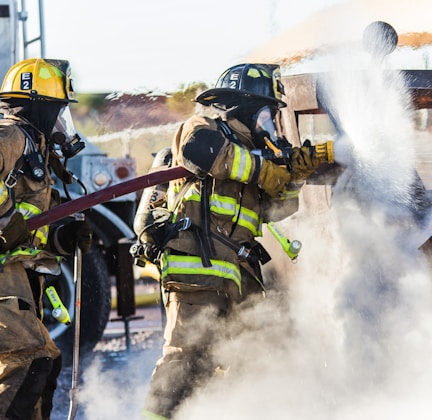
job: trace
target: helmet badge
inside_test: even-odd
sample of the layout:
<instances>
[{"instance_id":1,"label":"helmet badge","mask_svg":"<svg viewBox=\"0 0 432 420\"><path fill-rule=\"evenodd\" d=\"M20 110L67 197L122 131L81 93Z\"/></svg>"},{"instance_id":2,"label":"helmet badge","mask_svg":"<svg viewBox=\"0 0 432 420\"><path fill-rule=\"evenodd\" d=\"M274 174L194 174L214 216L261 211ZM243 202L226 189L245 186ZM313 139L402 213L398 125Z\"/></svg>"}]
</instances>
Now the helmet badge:
<instances>
[{"instance_id":1,"label":"helmet badge","mask_svg":"<svg viewBox=\"0 0 432 420\"><path fill-rule=\"evenodd\" d=\"M31 90L33 85L33 76L31 72L23 72L21 75L21 77L20 86L22 90Z\"/></svg>"},{"instance_id":2,"label":"helmet badge","mask_svg":"<svg viewBox=\"0 0 432 420\"><path fill-rule=\"evenodd\" d=\"M230 76L230 78L229 87L232 89L238 89L238 84L240 80L240 73L238 72L232 72Z\"/></svg>"}]
</instances>

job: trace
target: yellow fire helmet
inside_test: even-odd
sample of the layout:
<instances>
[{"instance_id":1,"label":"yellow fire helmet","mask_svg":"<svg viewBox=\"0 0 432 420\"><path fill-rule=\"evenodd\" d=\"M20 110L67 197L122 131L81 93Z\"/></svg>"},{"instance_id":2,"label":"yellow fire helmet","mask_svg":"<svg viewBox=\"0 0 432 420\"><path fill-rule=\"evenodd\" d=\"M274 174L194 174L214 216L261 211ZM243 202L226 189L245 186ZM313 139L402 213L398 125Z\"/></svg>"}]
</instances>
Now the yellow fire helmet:
<instances>
[{"instance_id":1,"label":"yellow fire helmet","mask_svg":"<svg viewBox=\"0 0 432 420\"><path fill-rule=\"evenodd\" d=\"M58 101L68 103L77 101L73 99L73 94L72 81L70 77L70 69L69 60L51 59L29 58L19 62L10 68L5 77L0 90L0 99L15 98L21 98L35 100Z\"/></svg>"}]
</instances>

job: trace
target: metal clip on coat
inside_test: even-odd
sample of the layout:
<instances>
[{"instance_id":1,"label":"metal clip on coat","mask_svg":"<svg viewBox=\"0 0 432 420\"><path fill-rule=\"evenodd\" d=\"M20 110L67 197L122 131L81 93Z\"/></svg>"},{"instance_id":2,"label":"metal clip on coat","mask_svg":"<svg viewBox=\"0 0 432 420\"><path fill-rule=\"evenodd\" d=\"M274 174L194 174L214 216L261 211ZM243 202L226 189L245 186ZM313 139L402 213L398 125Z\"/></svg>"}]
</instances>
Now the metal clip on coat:
<instances>
[{"instance_id":1,"label":"metal clip on coat","mask_svg":"<svg viewBox=\"0 0 432 420\"><path fill-rule=\"evenodd\" d=\"M269 230L280 244L285 252L289 257L292 261L296 261L302 246L302 243L298 240L289 241L276 227L273 222L269 222L267 226Z\"/></svg>"},{"instance_id":2,"label":"metal clip on coat","mask_svg":"<svg viewBox=\"0 0 432 420\"><path fill-rule=\"evenodd\" d=\"M71 322L70 316L67 309L63 304L54 287L50 285L45 291L46 294L53 308L52 312L52 316L58 321L67 325L69 325Z\"/></svg>"}]
</instances>

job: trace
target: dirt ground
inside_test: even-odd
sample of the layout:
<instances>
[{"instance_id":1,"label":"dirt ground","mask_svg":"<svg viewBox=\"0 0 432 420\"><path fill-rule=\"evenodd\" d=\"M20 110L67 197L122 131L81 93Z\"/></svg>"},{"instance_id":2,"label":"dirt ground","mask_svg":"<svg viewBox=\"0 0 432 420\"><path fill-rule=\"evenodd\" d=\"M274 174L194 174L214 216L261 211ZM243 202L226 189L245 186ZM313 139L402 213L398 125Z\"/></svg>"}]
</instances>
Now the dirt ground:
<instances>
[{"instance_id":1,"label":"dirt ground","mask_svg":"<svg viewBox=\"0 0 432 420\"><path fill-rule=\"evenodd\" d=\"M78 365L79 383L75 393L78 408L75 420L104 420L139 419L145 394L145 388L148 383L155 363L160 354L162 343L162 320L160 306L137 308L136 315L138 319L129 321L129 339L126 338L124 322L114 321L109 322L102 339L91 353L82 356ZM70 405L70 391L72 384L72 366L63 366L55 396L51 420L68 420ZM116 311L112 311L111 319L117 319Z\"/></svg>"}]
</instances>

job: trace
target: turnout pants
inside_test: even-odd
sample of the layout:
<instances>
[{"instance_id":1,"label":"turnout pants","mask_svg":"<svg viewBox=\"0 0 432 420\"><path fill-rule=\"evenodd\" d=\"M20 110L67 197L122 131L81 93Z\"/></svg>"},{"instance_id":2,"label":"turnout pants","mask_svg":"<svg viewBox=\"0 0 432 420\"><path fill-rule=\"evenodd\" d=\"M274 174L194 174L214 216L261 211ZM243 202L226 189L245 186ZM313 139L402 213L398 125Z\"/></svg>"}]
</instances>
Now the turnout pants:
<instances>
[{"instance_id":1,"label":"turnout pants","mask_svg":"<svg viewBox=\"0 0 432 420\"><path fill-rule=\"evenodd\" d=\"M57 377L61 368L61 359L60 350L56 347L38 316L32 290L25 269L19 262L5 265L0 273L0 419L27 420L36 420L49 419Z\"/></svg>"},{"instance_id":2,"label":"turnout pants","mask_svg":"<svg viewBox=\"0 0 432 420\"><path fill-rule=\"evenodd\" d=\"M226 323L232 324L236 318L236 313L248 304L247 297L254 296L262 296L262 288L256 280L243 271L242 284L243 295L239 296L237 286L230 282L225 295L213 291L169 292L166 304L167 323L164 332L164 343L162 356L158 361L152 375L150 386L145 403L145 411L150 419L155 418L148 415L151 413L171 419L180 404L191 395L194 390L203 386L213 377L223 377L226 367L213 358L214 344L228 338L230 333Z\"/></svg>"},{"instance_id":3,"label":"turnout pants","mask_svg":"<svg viewBox=\"0 0 432 420\"><path fill-rule=\"evenodd\" d=\"M157 363L151 381L145 404L145 411L169 418L174 414L175 410L184 399L191 395L194 388L201 386L214 374L217 364L212 360L211 351L212 344L219 337L223 330L222 326L227 307L226 298L220 296L215 292L176 293L170 292L166 304L167 322L164 333L164 341L163 354Z\"/></svg>"}]
</instances>

